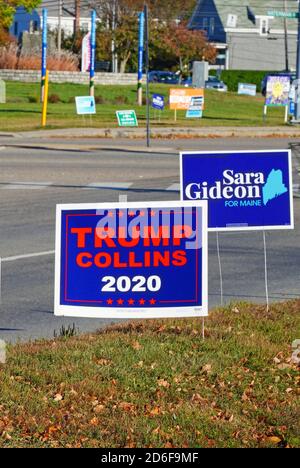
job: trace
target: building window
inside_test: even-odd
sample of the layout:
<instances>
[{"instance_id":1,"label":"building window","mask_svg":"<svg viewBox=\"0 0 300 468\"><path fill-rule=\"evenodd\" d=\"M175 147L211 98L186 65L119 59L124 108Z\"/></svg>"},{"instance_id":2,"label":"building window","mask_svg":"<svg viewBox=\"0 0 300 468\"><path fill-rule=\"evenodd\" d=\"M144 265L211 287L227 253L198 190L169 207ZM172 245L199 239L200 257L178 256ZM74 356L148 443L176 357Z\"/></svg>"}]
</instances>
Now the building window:
<instances>
[{"instance_id":1,"label":"building window","mask_svg":"<svg viewBox=\"0 0 300 468\"><path fill-rule=\"evenodd\" d=\"M81 26L82 30L87 31L89 30L89 23L85 22L81 24Z\"/></svg>"},{"instance_id":2,"label":"building window","mask_svg":"<svg viewBox=\"0 0 300 468\"><path fill-rule=\"evenodd\" d=\"M260 18L260 35L264 36L268 34L269 32L269 22L268 18Z\"/></svg>"},{"instance_id":3,"label":"building window","mask_svg":"<svg viewBox=\"0 0 300 468\"><path fill-rule=\"evenodd\" d=\"M215 28L215 22L214 18L210 18L209 34L212 35L214 34Z\"/></svg>"},{"instance_id":4,"label":"building window","mask_svg":"<svg viewBox=\"0 0 300 468\"><path fill-rule=\"evenodd\" d=\"M203 26L203 30L206 30L207 32L208 28L208 18L203 18L203 23L202 21Z\"/></svg>"},{"instance_id":5,"label":"building window","mask_svg":"<svg viewBox=\"0 0 300 468\"><path fill-rule=\"evenodd\" d=\"M15 22L14 25L14 35L17 36L18 36L18 22Z\"/></svg>"},{"instance_id":6,"label":"building window","mask_svg":"<svg viewBox=\"0 0 300 468\"><path fill-rule=\"evenodd\" d=\"M34 32L38 31L38 22L34 20L31 20L30 23L29 29L30 33L34 33Z\"/></svg>"}]
</instances>

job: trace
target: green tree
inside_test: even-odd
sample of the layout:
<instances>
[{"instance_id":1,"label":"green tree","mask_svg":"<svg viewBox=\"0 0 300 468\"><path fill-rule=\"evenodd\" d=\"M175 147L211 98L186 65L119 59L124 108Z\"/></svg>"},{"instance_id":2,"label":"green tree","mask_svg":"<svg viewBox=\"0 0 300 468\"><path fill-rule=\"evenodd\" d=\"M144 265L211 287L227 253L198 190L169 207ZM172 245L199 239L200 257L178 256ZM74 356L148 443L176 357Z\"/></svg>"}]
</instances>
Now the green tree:
<instances>
[{"instance_id":1,"label":"green tree","mask_svg":"<svg viewBox=\"0 0 300 468\"><path fill-rule=\"evenodd\" d=\"M143 10L144 4L144 0L90 0L89 6L95 9L101 22L97 32L97 55L98 59L111 61L112 55L112 43L115 43L115 52L118 56L120 73L128 69L135 72L137 65L138 31L138 13ZM196 4L196 0L148 0L149 7L150 25L150 55L151 63L155 63L156 53L161 57L165 57L163 32L167 33L167 24L173 20L181 20L189 18ZM170 60L166 56L166 66L169 66ZM173 55L173 65L176 60Z\"/></svg>"}]
</instances>

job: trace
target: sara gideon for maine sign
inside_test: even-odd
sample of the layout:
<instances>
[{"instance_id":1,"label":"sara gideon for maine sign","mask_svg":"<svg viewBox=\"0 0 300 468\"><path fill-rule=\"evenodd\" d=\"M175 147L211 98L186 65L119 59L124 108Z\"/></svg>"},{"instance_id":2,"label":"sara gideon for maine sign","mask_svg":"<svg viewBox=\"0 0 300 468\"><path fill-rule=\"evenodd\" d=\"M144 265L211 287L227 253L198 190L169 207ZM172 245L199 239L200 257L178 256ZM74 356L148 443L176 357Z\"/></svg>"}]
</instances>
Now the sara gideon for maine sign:
<instances>
[{"instance_id":1,"label":"sara gideon for maine sign","mask_svg":"<svg viewBox=\"0 0 300 468\"><path fill-rule=\"evenodd\" d=\"M294 225L293 208L292 171L291 154L289 150L272 150L268 151L205 152L191 152L181 153L181 199L194 201L201 200L208 201L208 228L212 231L273 229L293 229Z\"/></svg>"},{"instance_id":2,"label":"sara gideon for maine sign","mask_svg":"<svg viewBox=\"0 0 300 468\"><path fill-rule=\"evenodd\" d=\"M208 314L207 283L207 202L190 202L179 201L175 202L132 203L124 204L61 205L57 207L55 294L55 315L97 318L142 318L204 316Z\"/></svg>"}]
</instances>

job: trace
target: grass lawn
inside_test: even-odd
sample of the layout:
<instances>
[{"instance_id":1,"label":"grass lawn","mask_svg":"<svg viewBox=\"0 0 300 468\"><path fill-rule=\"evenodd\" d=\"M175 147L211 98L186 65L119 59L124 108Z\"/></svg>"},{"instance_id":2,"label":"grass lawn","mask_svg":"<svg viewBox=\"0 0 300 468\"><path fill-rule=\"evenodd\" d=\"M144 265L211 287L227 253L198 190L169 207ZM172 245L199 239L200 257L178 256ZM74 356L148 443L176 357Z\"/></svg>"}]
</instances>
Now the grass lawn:
<instances>
[{"instance_id":1,"label":"grass lawn","mask_svg":"<svg viewBox=\"0 0 300 468\"><path fill-rule=\"evenodd\" d=\"M196 319L136 322L114 326L102 333L13 346L9 346L7 364L0 366L0 447L254 447L300 447L299 368L291 364L292 341L300 336L300 300L272 306L268 314L263 306L238 304L214 311L206 321L206 337L204 343L201 338L201 321Z\"/></svg>"},{"instance_id":2,"label":"grass lawn","mask_svg":"<svg viewBox=\"0 0 300 468\"><path fill-rule=\"evenodd\" d=\"M48 128L88 127L117 127L115 111L126 109L136 109L140 126L145 124L146 109L136 106L136 86L96 86L96 96L100 97L100 102L97 106L97 115L93 117L91 123L88 116L85 122L82 117L76 115L74 97L88 94L88 86L69 84L50 84L49 96L54 95L59 96L60 102L49 104L48 113ZM164 111L160 123L154 113L154 109L151 109L151 116L153 123L158 126L206 126L210 127L217 126L271 126L284 125L284 112L283 108L269 109L267 122L264 124L262 117L264 100L259 94L257 97L239 96L235 93L221 93L216 91L206 90L205 94L206 100L204 118L200 120L185 119L185 111L179 111L177 123L174 122L174 112L168 109ZM39 129L41 120L41 105L39 101L40 84L7 82L7 104L0 104L0 131L18 131ZM163 94L167 99L169 94L169 87L165 85L151 85L151 92L157 92Z\"/></svg>"}]
</instances>

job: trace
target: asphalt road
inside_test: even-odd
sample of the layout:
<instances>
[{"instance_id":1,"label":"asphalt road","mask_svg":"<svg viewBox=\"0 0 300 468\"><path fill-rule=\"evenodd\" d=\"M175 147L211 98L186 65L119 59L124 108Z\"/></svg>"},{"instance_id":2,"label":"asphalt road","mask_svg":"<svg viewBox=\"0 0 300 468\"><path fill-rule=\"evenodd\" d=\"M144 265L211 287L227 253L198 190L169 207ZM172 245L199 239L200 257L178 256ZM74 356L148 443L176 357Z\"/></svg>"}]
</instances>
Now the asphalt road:
<instances>
[{"instance_id":1,"label":"asphalt road","mask_svg":"<svg viewBox=\"0 0 300 468\"><path fill-rule=\"evenodd\" d=\"M139 141L79 141L75 144L78 148L72 151L60 149L39 149L2 147L0 151L0 255L2 259L1 280L0 338L11 341L50 337L64 325L74 324L81 332L94 330L108 324L107 320L58 319L53 316L55 207L59 203L118 202L120 196L128 196L128 201L161 200L179 200L178 182L179 178L178 149L216 150L227 149L254 149L287 148L290 142L284 139L270 139L264 140L220 139L204 140L154 142L155 150L152 154L139 149L144 144ZM224 282L224 298L226 302L242 299L265 302L263 240L261 232L252 233L220 234L220 243ZM296 227L295 231L267 233L267 239L270 299L275 301L300 296L300 198L295 198L295 221ZM216 235L209 235L209 307L220 305L220 287L218 263L216 248ZM51 145L75 146L73 142L52 140ZM295 157L294 184L299 183L297 167L300 163ZM293 150L298 159L297 141ZM97 148L91 151L86 149L89 144ZM41 146L47 147L45 140Z\"/></svg>"}]
</instances>

